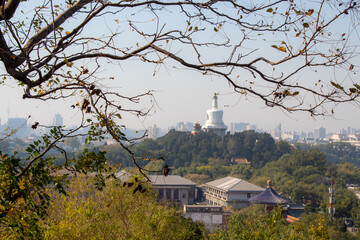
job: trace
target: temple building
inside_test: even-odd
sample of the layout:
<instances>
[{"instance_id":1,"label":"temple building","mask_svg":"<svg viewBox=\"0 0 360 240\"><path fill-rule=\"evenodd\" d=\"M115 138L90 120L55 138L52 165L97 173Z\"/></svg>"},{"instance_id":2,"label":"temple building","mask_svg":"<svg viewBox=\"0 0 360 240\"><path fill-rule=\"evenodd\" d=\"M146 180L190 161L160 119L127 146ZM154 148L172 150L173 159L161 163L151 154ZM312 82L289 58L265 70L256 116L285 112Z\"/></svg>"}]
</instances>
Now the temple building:
<instances>
[{"instance_id":1,"label":"temple building","mask_svg":"<svg viewBox=\"0 0 360 240\"><path fill-rule=\"evenodd\" d=\"M191 132L193 136L194 136L199 133L201 132L201 126L199 122L197 122L193 127L193 131Z\"/></svg>"},{"instance_id":2,"label":"temple building","mask_svg":"<svg viewBox=\"0 0 360 240\"><path fill-rule=\"evenodd\" d=\"M214 94L212 104L212 108L207 111L207 120L204 126L203 127L203 131L208 132L212 132L221 137L225 135L225 132L227 128L222 119L223 115L223 111L218 109L218 107L217 94Z\"/></svg>"},{"instance_id":3,"label":"temple building","mask_svg":"<svg viewBox=\"0 0 360 240\"><path fill-rule=\"evenodd\" d=\"M271 180L267 181L268 186L267 187L263 192L258 195L253 197L249 199L249 202L256 204L262 204L266 205L268 210L274 209L273 208L274 206L284 204L290 203L290 201L284 198L278 194L277 193L271 186Z\"/></svg>"}]
</instances>

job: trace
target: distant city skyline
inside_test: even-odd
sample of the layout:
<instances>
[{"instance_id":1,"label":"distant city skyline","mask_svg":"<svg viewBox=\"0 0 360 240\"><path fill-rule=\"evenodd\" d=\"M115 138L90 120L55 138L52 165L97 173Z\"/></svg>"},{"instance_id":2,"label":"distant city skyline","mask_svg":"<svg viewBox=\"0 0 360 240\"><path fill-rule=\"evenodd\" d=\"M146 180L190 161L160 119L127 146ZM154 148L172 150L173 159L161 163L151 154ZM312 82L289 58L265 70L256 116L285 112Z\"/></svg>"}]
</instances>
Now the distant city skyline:
<instances>
[{"instance_id":1,"label":"distant city skyline","mask_svg":"<svg viewBox=\"0 0 360 240\"><path fill-rule=\"evenodd\" d=\"M179 71L179 77L183 79L180 85L169 79L150 79L140 86L132 86L127 94L136 94L153 88L156 102L153 111L145 118L141 119L122 112L123 119L120 123L130 129L146 129L155 124L160 128L167 128L181 121L205 124L206 120L206 111L211 108L212 95L219 92L219 108L224 111L223 121L227 125L233 122L248 122L268 131L273 129L281 122L283 130L292 130L309 132L319 127L325 127L328 132L337 132L349 126L360 129L360 108L354 104L340 104L335 110L334 117L320 117L312 118L309 113L286 113L277 108L271 108L264 106L263 102L256 99L247 99L242 95L233 93L226 83L217 79L208 79L193 72ZM55 114L61 114L65 125L70 126L75 125L81 118L81 112L77 109L72 109L71 105L80 100L75 98L70 100L44 101L27 99L23 101L21 87L5 85L0 88L2 103L0 107L0 118L2 124L6 123L8 116L13 117L31 117L28 122L39 122L43 124L52 124ZM139 103L136 107L141 108L148 108L153 105L149 101ZM129 83L132 79L125 79L123 84ZM118 91L124 91L119 86ZM202 85L206 83L206 88Z\"/></svg>"},{"instance_id":2,"label":"distant city skyline","mask_svg":"<svg viewBox=\"0 0 360 240\"><path fill-rule=\"evenodd\" d=\"M218 107L224 111L224 123L228 126L232 123L238 123L245 122L254 125L265 131L269 131L275 129L278 124L281 124L284 131L298 131L311 132L320 127L326 128L327 132L332 132L336 133L345 128L352 127L356 129L360 129L360 124L358 121L354 122L345 118L321 117L312 118L304 113L298 121L294 116L300 113L287 115L281 112L277 109L262 108L254 103L249 102L248 104L253 106L252 112L256 112L256 116L249 114L238 114L241 116L236 118L236 112L234 115L234 108L236 111L239 107L225 107L220 95L220 101L222 104ZM176 119L176 114L170 114L166 117L166 109L161 109L153 113L142 121L138 119L133 122L129 124L123 124L129 129L147 129L155 124L162 129L166 129L180 122L190 122L194 124L198 122L203 126L206 121L206 111L211 108L211 95L207 98L208 106L198 107L198 112L192 116L183 114L178 110L179 119ZM14 109L6 109L5 113L11 118L26 118L31 115L31 117L28 121L29 123L34 122L40 117L43 124L53 124L55 116L59 114L62 116L64 124L69 127L77 123L75 120L81 115L78 110L70 111L64 113L61 108L55 109L49 108L46 115L36 113L40 107L39 105L27 114L23 111L14 113ZM1 113L0 124L6 124L9 117L4 115L4 111ZM342 115L346 116L341 108L338 115ZM358 115L359 109L355 108L354 115ZM278 116L271 112L278 112ZM50 104L45 104L47 109ZM71 112L72 116L68 117ZM125 121L127 120L125 116Z\"/></svg>"}]
</instances>

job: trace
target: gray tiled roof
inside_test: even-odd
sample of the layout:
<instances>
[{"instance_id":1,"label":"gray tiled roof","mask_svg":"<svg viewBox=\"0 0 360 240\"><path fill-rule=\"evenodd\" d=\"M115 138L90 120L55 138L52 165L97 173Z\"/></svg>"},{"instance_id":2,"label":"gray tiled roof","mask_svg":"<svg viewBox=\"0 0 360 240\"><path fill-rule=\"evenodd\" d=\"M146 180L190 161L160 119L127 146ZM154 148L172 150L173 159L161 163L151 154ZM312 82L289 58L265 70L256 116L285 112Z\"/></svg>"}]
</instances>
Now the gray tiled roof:
<instances>
[{"instance_id":1,"label":"gray tiled roof","mask_svg":"<svg viewBox=\"0 0 360 240\"><path fill-rule=\"evenodd\" d=\"M271 187L267 187L265 191L264 191L260 194L248 200L252 203L265 204L271 204L290 203L290 201L282 197L275 192Z\"/></svg>"},{"instance_id":2,"label":"gray tiled roof","mask_svg":"<svg viewBox=\"0 0 360 240\"><path fill-rule=\"evenodd\" d=\"M197 184L189 180L177 175L170 175L166 176L160 175L151 175L147 177L149 177L153 185L182 185L180 186L189 185L197 185Z\"/></svg>"},{"instance_id":3,"label":"gray tiled roof","mask_svg":"<svg viewBox=\"0 0 360 240\"><path fill-rule=\"evenodd\" d=\"M227 177L206 183L206 185L218 188L219 189L227 191L257 191L261 192L265 190L264 189L244 180L232 177Z\"/></svg>"}]
</instances>

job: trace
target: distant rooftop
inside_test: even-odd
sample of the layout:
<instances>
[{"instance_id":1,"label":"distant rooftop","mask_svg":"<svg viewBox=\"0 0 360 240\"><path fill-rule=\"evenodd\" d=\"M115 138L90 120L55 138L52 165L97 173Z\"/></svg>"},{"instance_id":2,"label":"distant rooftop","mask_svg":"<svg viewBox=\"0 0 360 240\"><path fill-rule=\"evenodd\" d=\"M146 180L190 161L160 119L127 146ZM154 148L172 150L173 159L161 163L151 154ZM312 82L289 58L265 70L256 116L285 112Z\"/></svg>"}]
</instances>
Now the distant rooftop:
<instances>
[{"instance_id":1,"label":"distant rooftop","mask_svg":"<svg viewBox=\"0 0 360 240\"><path fill-rule=\"evenodd\" d=\"M218 188L227 191L264 191L264 189L244 180L232 177L228 177L222 178L217 180L206 183L206 185Z\"/></svg>"},{"instance_id":2,"label":"distant rooftop","mask_svg":"<svg viewBox=\"0 0 360 240\"><path fill-rule=\"evenodd\" d=\"M197 185L197 184L189 180L177 175L170 175L166 176L160 175L152 175L148 176L154 186L165 185L177 185L181 186L186 185Z\"/></svg>"},{"instance_id":3,"label":"distant rooftop","mask_svg":"<svg viewBox=\"0 0 360 240\"><path fill-rule=\"evenodd\" d=\"M252 203L261 204L281 204L290 203L290 201L284 198L278 194L276 192L271 186L271 182L269 179L268 183L268 187L260 194L248 200Z\"/></svg>"}]
</instances>

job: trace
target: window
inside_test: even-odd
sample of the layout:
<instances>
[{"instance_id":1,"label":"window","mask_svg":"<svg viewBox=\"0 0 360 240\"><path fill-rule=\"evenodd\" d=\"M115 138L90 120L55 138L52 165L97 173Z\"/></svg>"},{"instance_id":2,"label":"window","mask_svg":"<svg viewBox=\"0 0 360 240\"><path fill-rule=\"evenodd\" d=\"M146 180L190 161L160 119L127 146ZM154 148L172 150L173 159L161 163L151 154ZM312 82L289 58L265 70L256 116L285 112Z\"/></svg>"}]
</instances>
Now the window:
<instances>
[{"instance_id":1,"label":"window","mask_svg":"<svg viewBox=\"0 0 360 240\"><path fill-rule=\"evenodd\" d=\"M189 198L195 197L193 196L194 194L193 195L194 191L194 190L195 189L191 188L189 190Z\"/></svg>"},{"instance_id":2,"label":"window","mask_svg":"<svg viewBox=\"0 0 360 240\"><path fill-rule=\"evenodd\" d=\"M179 200L179 189L174 189L174 200Z\"/></svg>"},{"instance_id":3,"label":"window","mask_svg":"<svg viewBox=\"0 0 360 240\"><path fill-rule=\"evenodd\" d=\"M166 189L166 199L171 200L171 189Z\"/></svg>"},{"instance_id":4,"label":"window","mask_svg":"<svg viewBox=\"0 0 360 240\"><path fill-rule=\"evenodd\" d=\"M251 193L247 193L247 197L248 199L251 198Z\"/></svg>"}]
</instances>

